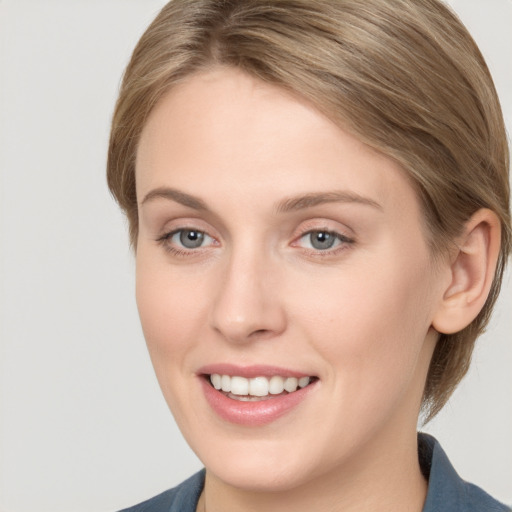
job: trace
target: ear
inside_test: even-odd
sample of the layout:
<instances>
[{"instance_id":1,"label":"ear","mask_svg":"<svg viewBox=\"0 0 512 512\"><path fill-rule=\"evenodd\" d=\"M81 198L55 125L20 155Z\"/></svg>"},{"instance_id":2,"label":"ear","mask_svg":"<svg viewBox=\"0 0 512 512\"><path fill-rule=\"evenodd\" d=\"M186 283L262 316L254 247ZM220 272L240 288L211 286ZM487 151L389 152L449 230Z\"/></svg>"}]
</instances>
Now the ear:
<instances>
[{"instance_id":1,"label":"ear","mask_svg":"<svg viewBox=\"0 0 512 512\"><path fill-rule=\"evenodd\" d=\"M501 238L501 226L497 215L489 209L479 209L468 221L461 236L456 241L457 248L450 261L450 281L444 292L442 299L434 315L432 325L439 333L452 334L461 330L471 323L476 317L484 306L492 284L499 254Z\"/></svg>"}]
</instances>

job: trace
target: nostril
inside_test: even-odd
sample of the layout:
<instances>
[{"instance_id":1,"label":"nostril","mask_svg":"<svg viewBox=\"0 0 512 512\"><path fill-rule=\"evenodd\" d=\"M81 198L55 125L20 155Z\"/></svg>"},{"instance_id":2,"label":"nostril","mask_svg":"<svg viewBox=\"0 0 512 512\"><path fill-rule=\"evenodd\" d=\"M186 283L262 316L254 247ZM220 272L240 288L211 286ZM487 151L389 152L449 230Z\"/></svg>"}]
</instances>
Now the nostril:
<instances>
[{"instance_id":1,"label":"nostril","mask_svg":"<svg viewBox=\"0 0 512 512\"><path fill-rule=\"evenodd\" d=\"M253 331L249 334L248 339L255 340L260 340L271 337L276 334L272 331L267 329L259 329Z\"/></svg>"},{"instance_id":2,"label":"nostril","mask_svg":"<svg viewBox=\"0 0 512 512\"><path fill-rule=\"evenodd\" d=\"M270 331L268 331L264 329L261 329L257 330L250 334L253 336L259 336L264 335L269 332Z\"/></svg>"}]
</instances>

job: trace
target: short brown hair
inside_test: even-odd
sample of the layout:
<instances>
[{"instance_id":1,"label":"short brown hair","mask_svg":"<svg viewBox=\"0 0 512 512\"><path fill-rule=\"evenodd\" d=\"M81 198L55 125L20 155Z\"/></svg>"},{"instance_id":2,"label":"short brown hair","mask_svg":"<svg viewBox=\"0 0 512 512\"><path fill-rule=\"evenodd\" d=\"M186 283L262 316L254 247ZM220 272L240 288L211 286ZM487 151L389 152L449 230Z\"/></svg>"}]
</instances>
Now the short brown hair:
<instances>
[{"instance_id":1,"label":"short brown hair","mask_svg":"<svg viewBox=\"0 0 512 512\"><path fill-rule=\"evenodd\" d=\"M423 405L429 419L441 409L468 369L475 340L485 327L500 289L504 269L511 245L508 168L509 156L503 117L492 79L480 51L459 19L438 0L174 0L166 5L141 38L126 70L112 123L107 170L109 188L129 219L131 243L136 246L138 218L135 178L135 164L138 141L148 116L158 101L172 86L196 72L218 65L236 67L266 82L278 85L312 102L319 110L370 146L398 162L407 173L422 205L428 240L434 256L447 249L473 213L484 207L493 210L501 220L502 240L496 275L486 304L476 319L462 331L451 335L440 335L431 363L424 392Z\"/></svg>"}]
</instances>

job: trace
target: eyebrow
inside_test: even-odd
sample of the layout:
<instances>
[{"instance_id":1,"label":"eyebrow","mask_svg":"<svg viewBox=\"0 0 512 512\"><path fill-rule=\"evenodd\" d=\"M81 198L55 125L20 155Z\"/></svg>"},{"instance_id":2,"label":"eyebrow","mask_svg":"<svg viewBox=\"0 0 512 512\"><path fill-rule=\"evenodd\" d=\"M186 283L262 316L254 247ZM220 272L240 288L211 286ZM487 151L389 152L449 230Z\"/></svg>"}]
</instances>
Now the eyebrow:
<instances>
[{"instance_id":1,"label":"eyebrow","mask_svg":"<svg viewBox=\"0 0 512 512\"><path fill-rule=\"evenodd\" d=\"M374 200L352 192L344 191L332 191L328 192L311 193L288 198L278 203L275 209L276 213L285 213L309 208L323 204L334 203L354 203L369 206L381 211L383 210L382 206ZM173 188L163 187L159 187L149 192L143 199L141 205L156 199L163 199L170 200L199 211L210 211L205 202L201 199Z\"/></svg>"},{"instance_id":2,"label":"eyebrow","mask_svg":"<svg viewBox=\"0 0 512 512\"><path fill-rule=\"evenodd\" d=\"M208 211L209 209L204 201L196 197L172 188L165 187L161 187L150 191L141 202L141 206L148 202L157 199L164 199L171 200L190 208L201 211Z\"/></svg>"},{"instance_id":3,"label":"eyebrow","mask_svg":"<svg viewBox=\"0 0 512 512\"><path fill-rule=\"evenodd\" d=\"M374 200L352 192L344 191L332 191L328 192L312 193L286 199L278 204L276 210L278 213L282 213L310 208L318 205L330 203L354 203L369 206L381 211L383 210L382 206Z\"/></svg>"}]
</instances>

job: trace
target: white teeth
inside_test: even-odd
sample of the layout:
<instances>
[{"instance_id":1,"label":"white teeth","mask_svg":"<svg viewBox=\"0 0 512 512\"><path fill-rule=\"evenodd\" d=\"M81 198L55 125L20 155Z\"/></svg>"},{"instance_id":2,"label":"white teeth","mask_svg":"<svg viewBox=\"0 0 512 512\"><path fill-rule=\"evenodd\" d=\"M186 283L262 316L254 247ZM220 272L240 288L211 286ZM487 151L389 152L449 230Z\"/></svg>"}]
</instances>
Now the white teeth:
<instances>
[{"instance_id":1,"label":"white teeth","mask_svg":"<svg viewBox=\"0 0 512 512\"><path fill-rule=\"evenodd\" d=\"M310 377L303 377L298 380L298 386L301 388L306 387L310 382Z\"/></svg>"},{"instance_id":2,"label":"white teeth","mask_svg":"<svg viewBox=\"0 0 512 512\"><path fill-rule=\"evenodd\" d=\"M288 377L284 382L284 389L289 392L291 392L296 391L298 384L298 379L294 377Z\"/></svg>"},{"instance_id":3,"label":"white teeth","mask_svg":"<svg viewBox=\"0 0 512 512\"><path fill-rule=\"evenodd\" d=\"M302 388L308 385L311 381L311 377L303 377L299 379L295 377L291 377L273 376L269 379L265 377L257 377L249 379L239 376L233 376L216 374L212 374L209 379L215 389L241 396L265 397L269 395L278 395L286 391L289 393L296 391L298 387Z\"/></svg>"},{"instance_id":4,"label":"white teeth","mask_svg":"<svg viewBox=\"0 0 512 512\"><path fill-rule=\"evenodd\" d=\"M272 376L269 382L269 390L270 394L279 394L283 392L284 390L284 380L282 377L278 376Z\"/></svg>"},{"instance_id":5,"label":"white teeth","mask_svg":"<svg viewBox=\"0 0 512 512\"><path fill-rule=\"evenodd\" d=\"M267 378L263 377L258 377L250 379L249 384L249 394L253 396L258 396L260 397L269 395L269 382Z\"/></svg>"},{"instance_id":6,"label":"white teeth","mask_svg":"<svg viewBox=\"0 0 512 512\"><path fill-rule=\"evenodd\" d=\"M246 378L235 376L231 378L231 390L230 388L231 393L238 395L242 395L255 394L249 392L250 387L249 382Z\"/></svg>"},{"instance_id":7,"label":"white teeth","mask_svg":"<svg viewBox=\"0 0 512 512\"><path fill-rule=\"evenodd\" d=\"M222 375L221 380L221 387L222 391L226 392L230 392L231 390L231 378L227 375Z\"/></svg>"},{"instance_id":8,"label":"white teeth","mask_svg":"<svg viewBox=\"0 0 512 512\"><path fill-rule=\"evenodd\" d=\"M218 374L212 374L210 377L211 382L215 389L220 390L222 387L222 380L220 375Z\"/></svg>"}]
</instances>

